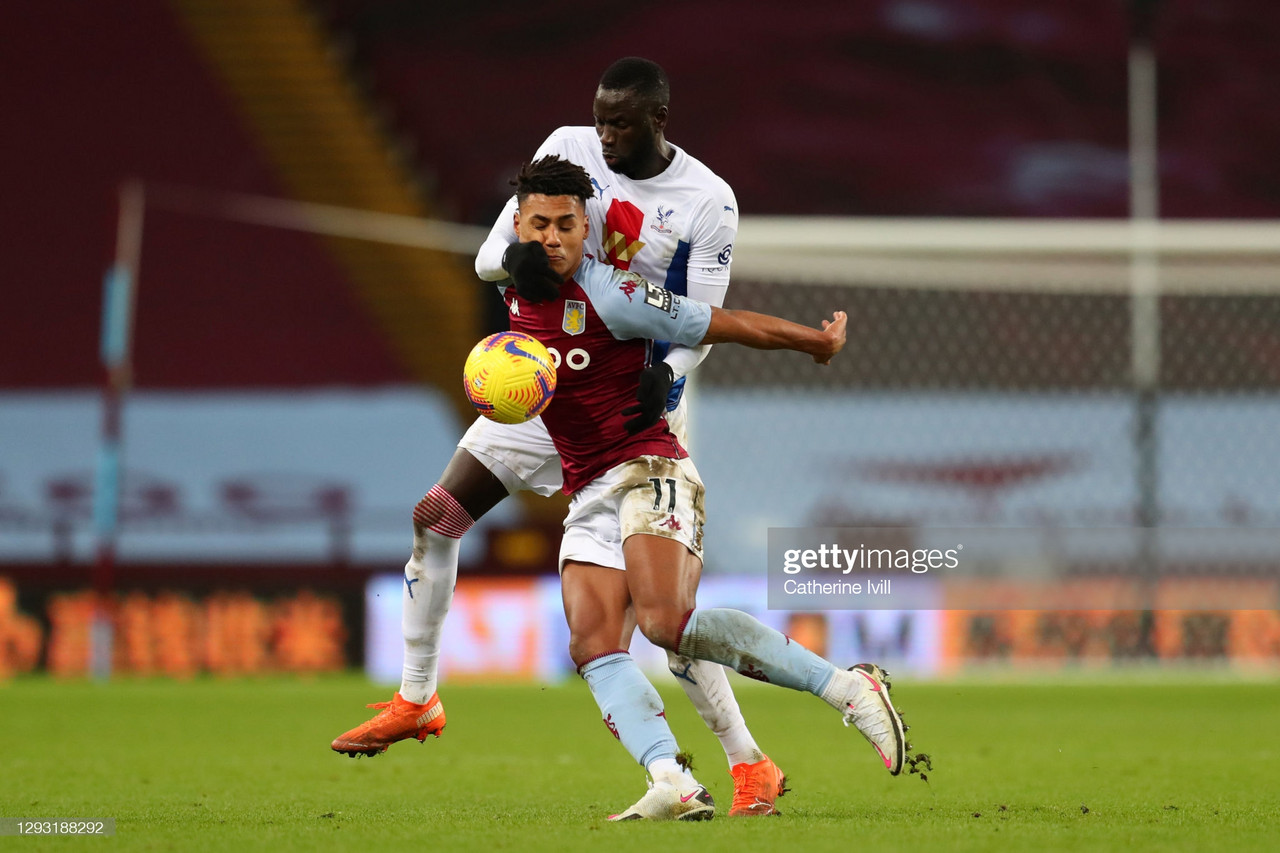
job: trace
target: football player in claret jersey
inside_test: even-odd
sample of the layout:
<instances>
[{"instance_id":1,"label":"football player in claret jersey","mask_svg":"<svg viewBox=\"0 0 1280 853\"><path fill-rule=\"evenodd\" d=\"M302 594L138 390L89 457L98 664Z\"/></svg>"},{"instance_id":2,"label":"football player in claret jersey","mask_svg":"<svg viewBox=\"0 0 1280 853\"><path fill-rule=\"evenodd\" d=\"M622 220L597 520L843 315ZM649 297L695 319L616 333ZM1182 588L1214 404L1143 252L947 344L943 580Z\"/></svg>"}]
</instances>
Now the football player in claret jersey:
<instances>
[{"instance_id":1,"label":"football player in claret jersey","mask_svg":"<svg viewBox=\"0 0 1280 853\"><path fill-rule=\"evenodd\" d=\"M558 154L586 168L596 192L587 204L593 224L588 250L594 257L712 305L723 305L737 223L736 201L728 185L700 162L665 139L670 88L664 71L652 61L630 57L614 62L602 76L593 100L595 127L563 127L552 133L535 155ZM398 740L441 734L446 718L436 689L441 628L450 606L458 568L459 540L473 523L508 495L525 489L548 496L562 488L561 460L540 418L521 425L501 425L479 417L463 438L440 479L415 508L413 553L406 566L402 616L404 663L402 686L391 701L377 704L380 714L333 740L332 749L351 755L376 755ZM782 772L760 749L746 725L722 667L671 653L668 660L677 680L724 748L735 787L733 815L768 815L785 784ZM655 342L652 361L641 376L641 395L617 403L627 416L627 430L640 432L665 416L678 436L684 433L683 377L704 358L709 347L684 347ZM558 285L541 248L517 242L512 226L517 201L512 197L475 260L478 275L485 281L511 280L526 293Z\"/></svg>"},{"instance_id":2,"label":"football player in claret jersey","mask_svg":"<svg viewBox=\"0 0 1280 853\"><path fill-rule=\"evenodd\" d=\"M514 284L504 290L513 329L537 337L559 362L556 394L542 416L562 461L565 491L572 495L560 555L563 598L570 631L570 655L590 688L608 726L653 780L647 794L612 820L707 819L715 814L712 797L677 760L678 749L656 692L618 641L632 606L641 632L653 643L692 658L730 666L743 675L821 697L867 738L891 774L899 774L906 759L903 723L891 703L886 675L873 663L842 670L744 612L722 608L696 609L696 592L702 567L703 485L685 450L664 419L635 431L627 429L617 405L635 396L655 338L692 346L728 342L759 348L803 351L823 365L844 347L847 317L839 311L818 330L767 315L726 310L677 295L639 277L583 257L590 226L585 204L595 191L584 169L552 154L525 167L517 178L518 207L513 223L520 240L546 255L548 267L559 281L553 295L527 296Z\"/></svg>"}]
</instances>

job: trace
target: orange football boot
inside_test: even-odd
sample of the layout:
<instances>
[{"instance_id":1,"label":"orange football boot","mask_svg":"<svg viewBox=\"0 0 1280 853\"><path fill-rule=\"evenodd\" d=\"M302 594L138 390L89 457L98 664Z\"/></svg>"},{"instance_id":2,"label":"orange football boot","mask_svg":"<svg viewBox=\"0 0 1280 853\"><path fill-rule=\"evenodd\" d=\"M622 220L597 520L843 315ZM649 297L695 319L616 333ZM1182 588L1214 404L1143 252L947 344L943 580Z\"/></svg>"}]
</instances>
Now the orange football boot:
<instances>
[{"instance_id":1,"label":"orange football boot","mask_svg":"<svg viewBox=\"0 0 1280 853\"><path fill-rule=\"evenodd\" d=\"M739 763L731 768L730 773L734 781L734 795L730 812L730 817L747 816L760 816L780 814L775 807L776 799L787 792L785 774L766 756L756 763Z\"/></svg>"},{"instance_id":2,"label":"orange football boot","mask_svg":"<svg viewBox=\"0 0 1280 853\"><path fill-rule=\"evenodd\" d=\"M366 707L380 709L381 713L357 727L341 735L331 743L331 747L334 751L356 757L362 755L373 756L384 752L392 743L413 737L422 742L429 735L439 737L446 724L444 709L437 694L433 694L425 705L407 701L397 692L392 701L372 704Z\"/></svg>"}]
</instances>

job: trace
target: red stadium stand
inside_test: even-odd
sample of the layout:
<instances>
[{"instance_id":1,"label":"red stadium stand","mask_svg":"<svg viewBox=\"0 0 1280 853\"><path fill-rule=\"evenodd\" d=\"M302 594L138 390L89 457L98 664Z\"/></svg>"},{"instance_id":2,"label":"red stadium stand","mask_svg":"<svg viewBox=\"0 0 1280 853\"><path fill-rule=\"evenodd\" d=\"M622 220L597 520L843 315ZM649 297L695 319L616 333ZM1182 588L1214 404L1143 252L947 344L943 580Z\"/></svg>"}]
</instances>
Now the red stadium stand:
<instances>
[{"instance_id":1,"label":"red stadium stand","mask_svg":"<svg viewBox=\"0 0 1280 853\"><path fill-rule=\"evenodd\" d=\"M7 196L0 222L6 238L5 275L20 311L0 338L0 389L92 386L101 382L98 355L102 281L113 251L118 187L125 179L282 196L282 187L231 102L162 0L137 0L125 16L109 5L52 0L26 5L7 16L0 62L0 87L7 107L6 156L0 164ZM225 223L160 211L146 219L136 330L136 383L146 388L269 387L398 381L406 375L355 299L344 274L317 237Z\"/></svg>"},{"instance_id":2,"label":"red stadium stand","mask_svg":"<svg viewBox=\"0 0 1280 853\"><path fill-rule=\"evenodd\" d=\"M744 212L778 214L1053 216L1124 216L1128 212L1126 99L1128 28L1121 4L1105 0L1060 4L989 0L809 4L802 15L763 14L729 1L682 5L676 27L669 15L633 16L620 40L615 22L602 20L583 29L542 28L536 11L510 5L474 8L422 7L386 0L331 0L331 25L347 36L376 93L419 146L419 161L460 216L483 221L507 193L505 178L554 126L589 121L587 94L600 72L622 49L663 62L675 82L669 138L698 155L734 186ZM1280 208L1272 154L1280 141L1280 119L1266 100L1280 63L1273 48L1280 12L1264 0L1206 4L1173 0L1163 5L1156 35L1160 62L1163 213L1175 217L1277 216ZM520 87L526 41L558 59L549 79Z\"/></svg>"}]
</instances>

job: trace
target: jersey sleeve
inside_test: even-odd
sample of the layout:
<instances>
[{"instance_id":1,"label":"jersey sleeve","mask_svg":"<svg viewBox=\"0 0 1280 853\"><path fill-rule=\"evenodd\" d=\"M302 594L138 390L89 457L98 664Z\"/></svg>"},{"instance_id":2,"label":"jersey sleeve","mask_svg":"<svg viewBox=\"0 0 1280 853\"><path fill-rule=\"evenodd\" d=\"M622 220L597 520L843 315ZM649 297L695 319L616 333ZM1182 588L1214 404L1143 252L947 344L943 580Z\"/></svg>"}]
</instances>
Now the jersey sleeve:
<instances>
[{"instance_id":1,"label":"jersey sleeve","mask_svg":"<svg viewBox=\"0 0 1280 853\"><path fill-rule=\"evenodd\" d=\"M695 215L692 245L688 264L686 289L689 297L716 307L723 307L729 283L731 255L737 229L737 203L732 191L726 183L719 181ZM703 361L710 350L710 345L691 347L675 345L667 352L663 360L670 365L677 380L687 375Z\"/></svg>"},{"instance_id":2,"label":"jersey sleeve","mask_svg":"<svg viewBox=\"0 0 1280 853\"><path fill-rule=\"evenodd\" d=\"M549 155L556 155L576 163L580 159L573 156L576 146L570 127L562 126L551 133L535 152L533 159L536 160Z\"/></svg>"},{"instance_id":3,"label":"jersey sleeve","mask_svg":"<svg viewBox=\"0 0 1280 853\"><path fill-rule=\"evenodd\" d=\"M507 247L516 241L517 237L514 226L514 217L517 206L516 198L513 194L502 210L477 254L475 262L475 272L482 281L496 282L507 278L507 273L502 267L502 260Z\"/></svg>"},{"instance_id":4,"label":"jersey sleeve","mask_svg":"<svg viewBox=\"0 0 1280 853\"><path fill-rule=\"evenodd\" d=\"M738 215L736 198L726 182L718 180L708 190L703 203L698 209L693 224L688 261L687 291L691 297L721 307L729 283L732 254L738 226Z\"/></svg>"},{"instance_id":5,"label":"jersey sleeve","mask_svg":"<svg viewBox=\"0 0 1280 853\"><path fill-rule=\"evenodd\" d=\"M711 344L690 347L684 346L672 346L663 359L672 369L674 378L678 380L688 375L705 360L711 349Z\"/></svg>"},{"instance_id":6,"label":"jersey sleeve","mask_svg":"<svg viewBox=\"0 0 1280 853\"><path fill-rule=\"evenodd\" d=\"M507 247L518 240L513 223L517 205L516 195L512 195L502 210L477 254L475 262L476 275L483 281L500 281L507 278L507 273L502 267L502 259ZM568 126L556 129L535 151L533 161L554 154L570 160L574 159L571 155L575 147Z\"/></svg>"},{"instance_id":7,"label":"jersey sleeve","mask_svg":"<svg viewBox=\"0 0 1280 853\"><path fill-rule=\"evenodd\" d=\"M624 272L585 258L576 278L590 297L596 312L614 337L620 340L637 339L655 339L691 346L699 345L705 337L710 324L711 306L697 300L680 296L633 273Z\"/></svg>"}]
</instances>

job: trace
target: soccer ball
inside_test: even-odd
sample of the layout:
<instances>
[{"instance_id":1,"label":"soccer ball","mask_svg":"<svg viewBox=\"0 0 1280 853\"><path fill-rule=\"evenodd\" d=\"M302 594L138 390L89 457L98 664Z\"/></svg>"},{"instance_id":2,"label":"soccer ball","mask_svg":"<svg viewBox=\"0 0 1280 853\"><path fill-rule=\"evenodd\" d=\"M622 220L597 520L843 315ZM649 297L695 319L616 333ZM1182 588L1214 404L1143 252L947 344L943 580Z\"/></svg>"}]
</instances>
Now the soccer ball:
<instances>
[{"instance_id":1,"label":"soccer ball","mask_svg":"<svg viewBox=\"0 0 1280 853\"><path fill-rule=\"evenodd\" d=\"M541 414L552 399L556 386L556 372L550 352L536 339L520 332L509 331L493 334L479 342L470 353L463 368L463 385L467 397L481 415L494 421L507 424L523 423Z\"/></svg>"}]
</instances>

